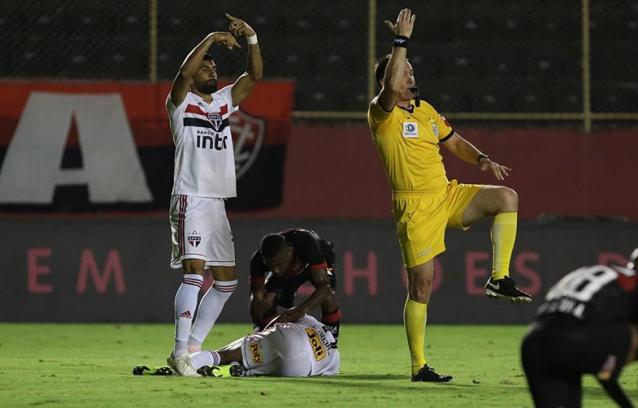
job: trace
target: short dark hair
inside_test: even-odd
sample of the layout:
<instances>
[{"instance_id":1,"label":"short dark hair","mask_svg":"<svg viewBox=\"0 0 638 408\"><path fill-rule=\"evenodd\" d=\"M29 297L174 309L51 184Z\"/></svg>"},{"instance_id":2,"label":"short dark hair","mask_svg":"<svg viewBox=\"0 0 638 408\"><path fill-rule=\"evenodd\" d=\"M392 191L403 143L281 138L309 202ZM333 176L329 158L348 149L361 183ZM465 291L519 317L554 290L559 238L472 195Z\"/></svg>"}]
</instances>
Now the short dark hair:
<instances>
[{"instance_id":1,"label":"short dark hair","mask_svg":"<svg viewBox=\"0 0 638 408\"><path fill-rule=\"evenodd\" d=\"M375 65L374 70L376 81L377 89L381 91L381 82L384 78L386 69L392 54L387 54L382 57L378 59ZM407 57L405 61L408 61Z\"/></svg>"},{"instance_id":2,"label":"short dark hair","mask_svg":"<svg viewBox=\"0 0 638 408\"><path fill-rule=\"evenodd\" d=\"M381 87L381 82L384 78L386 68L391 57L391 54L387 54L380 58L379 58L375 65L374 69L377 87L380 91Z\"/></svg>"},{"instance_id":3,"label":"short dark hair","mask_svg":"<svg viewBox=\"0 0 638 408\"><path fill-rule=\"evenodd\" d=\"M278 233L269 233L263 237L260 243L260 250L262 257L268 259L272 258L283 248L287 245L286 241L284 236Z\"/></svg>"},{"instance_id":4,"label":"short dark hair","mask_svg":"<svg viewBox=\"0 0 638 408\"><path fill-rule=\"evenodd\" d=\"M203 60L204 61L210 61L214 62L214 59L212 55L207 53L207 54L204 55Z\"/></svg>"}]
</instances>

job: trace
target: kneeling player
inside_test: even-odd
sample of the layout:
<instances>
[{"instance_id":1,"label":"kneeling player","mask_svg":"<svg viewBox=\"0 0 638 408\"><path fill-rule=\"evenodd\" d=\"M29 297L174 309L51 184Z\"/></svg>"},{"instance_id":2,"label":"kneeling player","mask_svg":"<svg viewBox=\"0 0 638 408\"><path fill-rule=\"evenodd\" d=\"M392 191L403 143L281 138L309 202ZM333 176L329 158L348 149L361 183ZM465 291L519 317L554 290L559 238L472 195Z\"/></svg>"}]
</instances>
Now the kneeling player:
<instances>
[{"instance_id":1,"label":"kneeling player","mask_svg":"<svg viewBox=\"0 0 638 408\"><path fill-rule=\"evenodd\" d=\"M213 366L235 363L241 364L231 367L231 376L252 376L261 375L268 376L299 377L333 375L338 373L340 362L340 357L333 334L313 317L307 315L300 318L295 322L283 323L275 323L265 330L249 334L218 351L203 351L189 355L193 368L201 375L210 375Z\"/></svg>"},{"instance_id":2,"label":"kneeling player","mask_svg":"<svg viewBox=\"0 0 638 408\"><path fill-rule=\"evenodd\" d=\"M631 255L629 264L625 267L618 266L610 267L599 265L581 268L568 274L550 289L536 319L522 343L522 363L530 390L536 407L581 407L581 378L583 374L593 374L612 399L621 407L633 407L617 381L624 366L635 360L638 346L638 279L637 272L638 247Z\"/></svg>"},{"instance_id":3,"label":"kneeling player","mask_svg":"<svg viewBox=\"0 0 638 408\"><path fill-rule=\"evenodd\" d=\"M280 232L268 234L262 238L259 249L253 253L250 264L250 283L251 295L250 314L253 322L257 328L264 328L278 313L278 306L286 309L279 318L278 322L293 322L307 313L315 307L320 306L322 323L330 329L334 337L338 339L341 314L334 292L336 281L334 268L335 256L332 244L313 231L300 228L291 228ZM302 303L293 308L296 292L301 285L310 281L316 290Z\"/></svg>"}]
</instances>

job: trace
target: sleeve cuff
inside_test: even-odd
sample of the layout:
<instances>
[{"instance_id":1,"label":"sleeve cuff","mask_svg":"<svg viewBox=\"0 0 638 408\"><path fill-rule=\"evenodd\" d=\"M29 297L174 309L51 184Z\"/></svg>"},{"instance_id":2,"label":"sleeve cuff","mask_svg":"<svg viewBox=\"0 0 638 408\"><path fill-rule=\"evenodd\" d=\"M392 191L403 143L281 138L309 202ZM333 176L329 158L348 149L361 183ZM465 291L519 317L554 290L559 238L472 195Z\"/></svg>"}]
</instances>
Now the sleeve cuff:
<instances>
[{"instance_id":1,"label":"sleeve cuff","mask_svg":"<svg viewBox=\"0 0 638 408\"><path fill-rule=\"evenodd\" d=\"M446 141L453 136L455 132L454 129L451 129L450 133L446 136L438 141L443 142L445 142Z\"/></svg>"}]
</instances>

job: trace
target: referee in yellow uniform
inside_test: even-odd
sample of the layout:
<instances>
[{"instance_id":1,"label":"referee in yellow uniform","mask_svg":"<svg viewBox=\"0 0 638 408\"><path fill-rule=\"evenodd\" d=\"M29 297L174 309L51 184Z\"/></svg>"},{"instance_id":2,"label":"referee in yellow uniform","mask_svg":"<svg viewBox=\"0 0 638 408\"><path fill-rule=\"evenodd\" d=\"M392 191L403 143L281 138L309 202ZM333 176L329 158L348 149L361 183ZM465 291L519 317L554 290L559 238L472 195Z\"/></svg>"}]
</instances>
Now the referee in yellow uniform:
<instances>
[{"instance_id":1,"label":"referee in yellow uniform","mask_svg":"<svg viewBox=\"0 0 638 408\"><path fill-rule=\"evenodd\" d=\"M509 274L509 264L516 236L518 201L516 192L508 187L481 185L458 184L456 180L448 181L438 145L443 144L458 158L493 174L499 181L504 180L510 169L493 161L452 129L449 123L430 105L418 100L418 93L412 67L406 58L409 39L412 33L416 16L408 8L399 12L396 23L385 22L395 34L392 53L378 60L375 72L380 92L370 103L368 117L373 139L383 163L393 191L393 214L396 224L397 234L408 274L408 296L404 310L404 321L411 357L412 381L449 382L452 376L439 374L427 365L424 353L425 327L434 271L434 258L445 250L445 231L448 227L466 229L474 222L484 217L494 216L491 232L493 255L492 274L485 286L486 296L505 299L515 303L530 303L531 296L517 289Z\"/></svg>"}]
</instances>

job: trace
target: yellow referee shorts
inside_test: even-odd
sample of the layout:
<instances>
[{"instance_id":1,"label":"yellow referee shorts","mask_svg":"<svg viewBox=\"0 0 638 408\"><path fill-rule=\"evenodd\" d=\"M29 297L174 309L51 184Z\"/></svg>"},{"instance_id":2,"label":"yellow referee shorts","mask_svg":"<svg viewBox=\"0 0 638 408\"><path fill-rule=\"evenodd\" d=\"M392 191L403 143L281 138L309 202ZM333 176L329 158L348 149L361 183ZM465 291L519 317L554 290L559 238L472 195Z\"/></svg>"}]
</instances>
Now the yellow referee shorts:
<instances>
[{"instance_id":1,"label":"yellow referee shorts","mask_svg":"<svg viewBox=\"0 0 638 408\"><path fill-rule=\"evenodd\" d=\"M441 253L445 251L445 228L458 228L466 230L470 227L462 225L462 215L476 194L484 186L472 184L459 184L455 179L448 183L445 193L435 195L416 192L393 192L393 214L397 229L397 234L405 265L409 268L425 263Z\"/></svg>"}]
</instances>

